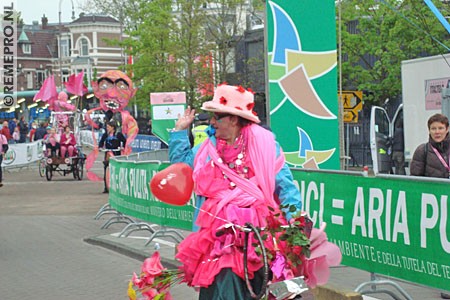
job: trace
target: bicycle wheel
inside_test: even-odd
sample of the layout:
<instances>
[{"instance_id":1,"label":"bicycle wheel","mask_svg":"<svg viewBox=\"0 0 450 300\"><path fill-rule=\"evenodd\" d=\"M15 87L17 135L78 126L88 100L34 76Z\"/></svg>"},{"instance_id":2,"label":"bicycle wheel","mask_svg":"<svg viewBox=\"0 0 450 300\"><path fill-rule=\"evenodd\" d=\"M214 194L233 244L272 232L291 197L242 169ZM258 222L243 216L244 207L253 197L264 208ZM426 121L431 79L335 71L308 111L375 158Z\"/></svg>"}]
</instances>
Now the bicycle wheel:
<instances>
[{"instance_id":1,"label":"bicycle wheel","mask_svg":"<svg viewBox=\"0 0 450 300\"><path fill-rule=\"evenodd\" d=\"M53 170L51 165L47 165L45 171L45 173L47 181L51 181L52 177Z\"/></svg>"},{"instance_id":2,"label":"bicycle wheel","mask_svg":"<svg viewBox=\"0 0 450 300\"><path fill-rule=\"evenodd\" d=\"M77 165L78 173L78 180L82 180L83 178L84 161L83 157L82 159L81 157L78 161Z\"/></svg>"}]
</instances>

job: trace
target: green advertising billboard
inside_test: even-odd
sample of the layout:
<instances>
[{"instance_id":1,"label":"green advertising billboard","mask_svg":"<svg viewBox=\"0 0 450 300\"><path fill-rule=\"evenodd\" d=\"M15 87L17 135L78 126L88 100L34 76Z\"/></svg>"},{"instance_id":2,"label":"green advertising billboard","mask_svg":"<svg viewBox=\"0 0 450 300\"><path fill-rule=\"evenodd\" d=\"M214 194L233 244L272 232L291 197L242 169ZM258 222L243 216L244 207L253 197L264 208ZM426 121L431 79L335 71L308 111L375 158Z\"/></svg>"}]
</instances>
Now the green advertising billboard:
<instances>
[{"instance_id":1,"label":"green advertising billboard","mask_svg":"<svg viewBox=\"0 0 450 300\"><path fill-rule=\"evenodd\" d=\"M449 183L444 180L440 182L425 181L403 176L397 176L388 178L366 177L343 174L334 174L330 172L294 170L293 173L302 195L304 210L308 212L316 225L323 222L327 223L326 232L330 241L338 245L343 255L342 264L375 273L387 275L420 284L450 291L450 228L448 199L450 195Z\"/></svg>"},{"instance_id":2,"label":"green advertising billboard","mask_svg":"<svg viewBox=\"0 0 450 300\"><path fill-rule=\"evenodd\" d=\"M337 63L335 12L335 2L330 0L323 0L319 3L315 0L292 1L288 0L274 0L266 2L267 22L267 40L268 92L270 119L270 125L282 147L285 153L287 163L293 167L316 169L340 169L340 164L338 122L337 75L336 67Z\"/></svg>"},{"instance_id":3,"label":"green advertising billboard","mask_svg":"<svg viewBox=\"0 0 450 300\"><path fill-rule=\"evenodd\" d=\"M450 229L448 200L450 193L448 180L434 180L404 176L364 177L355 173L335 171L292 169L294 179L300 191L304 211L308 212L316 227L325 222L328 239L340 247L343 257L342 264L375 273L390 276L431 287L447 290L450 288ZM110 163L110 187L109 204L123 214L156 224L192 231L194 217L195 196L186 206L173 206L160 202L151 194L148 183L157 172L167 167L168 163L123 161L112 159Z\"/></svg>"},{"instance_id":4,"label":"green advertising billboard","mask_svg":"<svg viewBox=\"0 0 450 300\"><path fill-rule=\"evenodd\" d=\"M112 159L110 162L110 182L109 203L111 207L124 214L145 221L165 226L188 230L192 230L194 210L193 205L179 206L175 206L166 204L158 200L152 195L149 187L149 183L153 176L159 171L167 167L169 164L160 164L156 162L133 162L116 160ZM195 202L195 199L190 200Z\"/></svg>"}]
</instances>

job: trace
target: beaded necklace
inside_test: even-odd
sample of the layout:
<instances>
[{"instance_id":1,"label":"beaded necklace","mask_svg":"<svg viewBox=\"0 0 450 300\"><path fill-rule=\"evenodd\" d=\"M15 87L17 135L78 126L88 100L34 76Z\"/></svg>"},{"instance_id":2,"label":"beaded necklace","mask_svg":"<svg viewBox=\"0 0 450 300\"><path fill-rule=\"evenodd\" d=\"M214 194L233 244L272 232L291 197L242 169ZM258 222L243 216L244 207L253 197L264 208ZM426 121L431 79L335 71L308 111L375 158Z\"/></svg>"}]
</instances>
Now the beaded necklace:
<instances>
[{"instance_id":1,"label":"beaded necklace","mask_svg":"<svg viewBox=\"0 0 450 300\"><path fill-rule=\"evenodd\" d=\"M246 142L242 132L236 139L233 145L228 145L225 140L219 139L217 145L217 149L220 156L219 161L224 163L242 178L249 178L249 168L246 164ZM234 188L236 185L234 182L230 181L230 188ZM224 179L230 179L222 172Z\"/></svg>"}]
</instances>

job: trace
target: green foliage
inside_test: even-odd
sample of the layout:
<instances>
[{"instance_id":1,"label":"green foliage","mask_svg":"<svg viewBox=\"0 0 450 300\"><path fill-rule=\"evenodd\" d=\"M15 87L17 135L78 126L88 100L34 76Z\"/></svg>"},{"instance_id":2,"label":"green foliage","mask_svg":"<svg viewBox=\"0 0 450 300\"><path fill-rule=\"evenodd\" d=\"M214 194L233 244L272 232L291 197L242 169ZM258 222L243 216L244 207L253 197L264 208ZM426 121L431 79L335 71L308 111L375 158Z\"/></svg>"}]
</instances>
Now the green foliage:
<instances>
[{"instance_id":1,"label":"green foliage","mask_svg":"<svg viewBox=\"0 0 450 300\"><path fill-rule=\"evenodd\" d=\"M401 1L387 0L381 2L353 0L344 0L341 5L342 54L343 60L342 64L343 84L344 89L355 90L363 90L373 92L364 100L379 104L387 98L392 98L401 95L401 61L448 52L446 48L436 43L436 39L449 46L448 33L429 9L422 1L410 0ZM436 3L443 14L448 15L441 3Z\"/></svg>"},{"instance_id":2,"label":"green foliage","mask_svg":"<svg viewBox=\"0 0 450 300\"><path fill-rule=\"evenodd\" d=\"M239 31L245 18L246 0L152 0L133 0L126 2L115 0L88 0L83 6L85 11L108 14L117 18L124 26L124 31L129 37L121 41L109 39L109 43L122 46L128 55L134 56L134 63L132 69L135 85L140 87L136 95L138 107L148 107L149 97L150 92L161 92L182 91L186 92L188 105L197 109L205 101L210 100L210 97L200 97L198 90L200 83L214 81L218 83L226 81L227 69L235 62L234 51L234 46L237 41L237 36L242 36L243 31ZM210 55L215 64L214 75L208 67ZM254 7L261 6L265 2L258 0L253 0Z\"/></svg>"}]
</instances>

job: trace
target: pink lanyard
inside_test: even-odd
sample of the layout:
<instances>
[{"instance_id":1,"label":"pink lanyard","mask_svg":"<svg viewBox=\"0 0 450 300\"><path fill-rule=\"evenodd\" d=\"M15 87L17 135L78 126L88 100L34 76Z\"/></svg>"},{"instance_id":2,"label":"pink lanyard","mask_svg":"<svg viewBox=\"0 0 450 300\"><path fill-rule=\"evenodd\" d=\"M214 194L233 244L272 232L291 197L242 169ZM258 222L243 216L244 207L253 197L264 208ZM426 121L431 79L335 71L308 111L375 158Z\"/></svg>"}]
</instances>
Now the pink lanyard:
<instances>
[{"instance_id":1,"label":"pink lanyard","mask_svg":"<svg viewBox=\"0 0 450 300\"><path fill-rule=\"evenodd\" d=\"M441 162L444 167L446 168L449 173L449 179L450 177L450 168L446 161L445 160L437 149L431 145L430 145L437 156ZM450 152L449 154L449 164L450 162Z\"/></svg>"}]
</instances>

